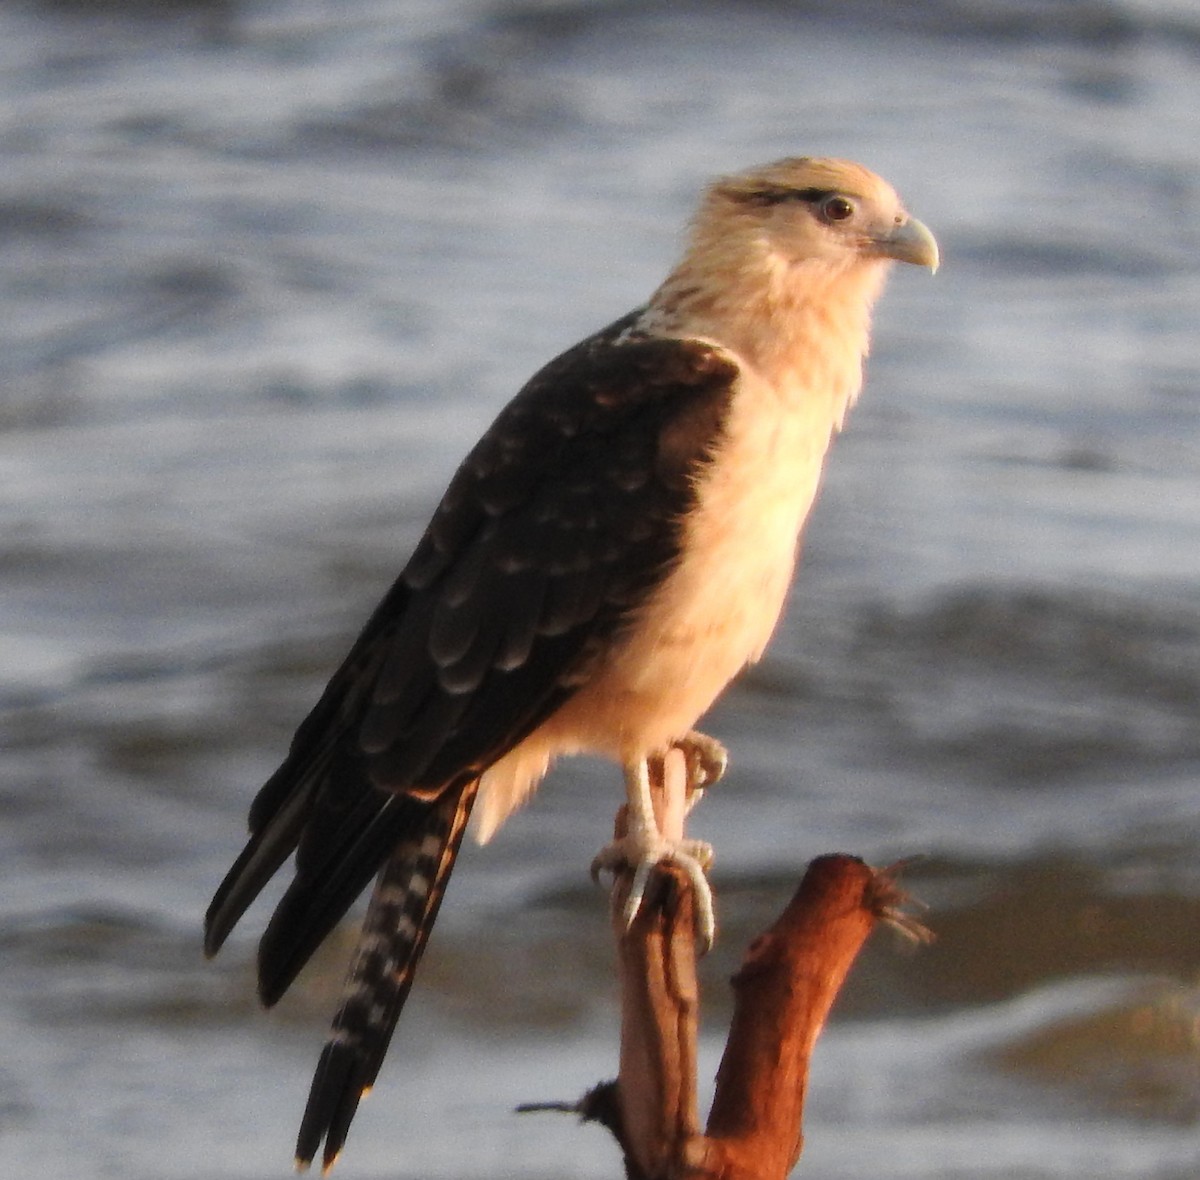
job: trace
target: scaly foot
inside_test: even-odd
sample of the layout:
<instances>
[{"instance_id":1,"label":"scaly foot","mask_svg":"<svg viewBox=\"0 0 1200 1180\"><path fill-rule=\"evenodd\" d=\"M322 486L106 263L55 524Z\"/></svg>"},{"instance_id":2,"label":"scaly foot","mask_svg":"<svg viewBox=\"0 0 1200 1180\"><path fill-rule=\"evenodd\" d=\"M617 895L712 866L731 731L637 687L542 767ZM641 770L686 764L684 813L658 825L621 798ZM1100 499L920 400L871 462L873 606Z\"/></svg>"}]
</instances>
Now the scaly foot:
<instances>
[{"instance_id":1,"label":"scaly foot","mask_svg":"<svg viewBox=\"0 0 1200 1180\"><path fill-rule=\"evenodd\" d=\"M640 910L651 873L659 864L672 864L681 869L693 887L697 929L705 951L711 946L715 932L715 918L712 895L705 873L714 858L711 846L702 841L664 836L656 822L650 790L648 762L640 761L624 767L628 800L627 834L603 848L592 863L591 870L595 880L604 869L617 873L623 868L633 867L634 876L624 908L625 927L630 926ZM724 751L718 744L702 735L688 735L678 746L684 758L685 782L676 782L668 762L669 754L662 756L664 779L667 790L681 791L684 796L682 814L686 814L701 792L702 786L715 780L724 768ZM697 767L702 768L704 777L697 782Z\"/></svg>"}]
</instances>

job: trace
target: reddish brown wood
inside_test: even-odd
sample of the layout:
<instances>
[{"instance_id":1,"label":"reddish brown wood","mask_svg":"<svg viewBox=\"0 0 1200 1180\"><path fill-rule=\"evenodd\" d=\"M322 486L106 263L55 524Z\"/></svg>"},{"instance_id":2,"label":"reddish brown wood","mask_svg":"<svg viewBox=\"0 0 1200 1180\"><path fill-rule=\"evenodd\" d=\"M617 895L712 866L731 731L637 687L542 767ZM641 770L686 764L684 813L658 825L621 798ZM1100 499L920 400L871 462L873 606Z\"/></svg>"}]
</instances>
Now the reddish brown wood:
<instances>
[{"instance_id":1,"label":"reddish brown wood","mask_svg":"<svg viewBox=\"0 0 1200 1180\"><path fill-rule=\"evenodd\" d=\"M812 1050L851 964L881 914L879 880L876 872L854 857L835 855L814 860L790 903L772 927L752 943L734 980L735 1011L708 1121L703 1157L693 1161L703 1173L726 1180L783 1180L799 1158L803 1144L802 1117Z\"/></svg>"},{"instance_id":2,"label":"reddish brown wood","mask_svg":"<svg viewBox=\"0 0 1200 1180\"><path fill-rule=\"evenodd\" d=\"M782 1180L797 1162L803 1145L802 1120L812 1050L852 962L875 924L883 919L919 939L928 933L897 909L905 899L896 886L894 870L877 871L853 856L831 855L814 859L789 904L771 927L751 944L734 979L735 1011L705 1132L700 1132L696 1104L696 1048L699 1008L695 966L697 948L691 887L683 874L671 869L657 871L638 918L626 930L623 909L632 874L622 873L614 888L613 908L622 1001L621 1057L618 1080L596 1088L574 1109L608 1126L622 1147L629 1180ZM682 837L687 775L682 760L670 759L652 778L655 806L666 833Z\"/></svg>"},{"instance_id":3,"label":"reddish brown wood","mask_svg":"<svg viewBox=\"0 0 1200 1180\"><path fill-rule=\"evenodd\" d=\"M632 875L624 873L614 889L613 909L622 1005L620 1065L616 1089L628 1175L649 1178L667 1176L687 1144L699 1131L696 1097L696 1045L699 1007L693 901L690 886L682 874L674 870L657 871L640 911L627 931L623 913ZM663 766L652 767L651 781L657 819L664 834L682 839L685 809L686 775L682 757L671 755Z\"/></svg>"}]
</instances>

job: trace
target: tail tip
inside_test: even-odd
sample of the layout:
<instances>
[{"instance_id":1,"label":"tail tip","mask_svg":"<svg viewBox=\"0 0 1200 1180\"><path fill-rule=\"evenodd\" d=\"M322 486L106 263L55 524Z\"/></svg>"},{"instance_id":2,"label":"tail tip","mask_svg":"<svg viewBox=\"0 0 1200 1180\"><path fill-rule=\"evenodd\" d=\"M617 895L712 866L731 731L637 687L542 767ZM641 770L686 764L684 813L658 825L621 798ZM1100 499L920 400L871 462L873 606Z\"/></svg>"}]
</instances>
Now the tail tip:
<instances>
[{"instance_id":1,"label":"tail tip","mask_svg":"<svg viewBox=\"0 0 1200 1180\"><path fill-rule=\"evenodd\" d=\"M321 1173L322 1177L328 1176L340 1157L341 1152L340 1148L331 1153L327 1153L322 1162ZM295 1171L300 1174L305 1174L309 1172L312 1162L312 1156L297 1155L294 1161Z\"/></svg>"}]
</instances>

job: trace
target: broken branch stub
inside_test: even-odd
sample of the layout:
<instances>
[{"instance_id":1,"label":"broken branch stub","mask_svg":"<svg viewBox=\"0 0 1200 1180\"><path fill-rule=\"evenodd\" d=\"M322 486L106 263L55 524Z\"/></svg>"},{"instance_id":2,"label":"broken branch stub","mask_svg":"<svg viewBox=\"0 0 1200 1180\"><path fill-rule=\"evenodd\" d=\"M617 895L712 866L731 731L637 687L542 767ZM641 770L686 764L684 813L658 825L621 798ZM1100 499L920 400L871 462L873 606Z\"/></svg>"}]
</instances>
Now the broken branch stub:
<instances>
[{"instance_id":1,"label":"broken branch stub","mask_svg":"<svg viewBox=\"0 0 1200 1180\"><path fill-rule=\"evenodd\" d=\"M628 1180L783 1180L798 1161L803 1145L802 1120L812 1050L854 959L877 921L886 922L917 941L929 938L927 930L900 909L907 899L895 882L901 865L877 871L855 857L837 854L814 859L787 907L769 929L753 941L733 979L735 1009L706 1128L701 1132L696 1106L696 1055L699 1013L692 886L685 873L663 865L653 875L640 911L628 927L623 912L634 872L620 872L611 899L622 1003L620 1066L617 1081L597 1087L574 1109L609 1128L622 1148ZM681 754L651 768L652 797L663 835L680 840L686 813L687 773ZM618 813L617 836L622 835L623 815Z\"/></svg>"}]
</instances>

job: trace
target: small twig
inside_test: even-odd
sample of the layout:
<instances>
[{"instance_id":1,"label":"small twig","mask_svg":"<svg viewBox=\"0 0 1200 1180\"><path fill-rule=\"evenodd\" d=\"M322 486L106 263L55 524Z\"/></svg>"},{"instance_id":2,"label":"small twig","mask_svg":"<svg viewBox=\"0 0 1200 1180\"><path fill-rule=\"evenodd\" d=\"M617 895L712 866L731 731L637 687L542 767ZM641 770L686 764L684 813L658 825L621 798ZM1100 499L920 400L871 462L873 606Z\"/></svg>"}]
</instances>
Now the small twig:
<instances>
[{"instance_id":1,"label":"small twig","mask_svg":"<svg viewBox=\"0 0 1200 1180\"><path fill-rule=\"evenodd\" d=\"M516 1113L564 1113L576 1115L582 1122L597 1122L606 1127L621 1142L623 1138L619 1108L616 1101L615 1080L599 1084L591 1089L580 1099L572 1103L557 1101L522 1103L515 1108Z\"/></svg>"},{"instance_id":2,"label":"small twig","mask_svg":"<svg viewBox=\"0 0 1200 1180\"><path fill-rule=\"evenodd\" d=\"M871 907L877 918L910 942L919 945L929 945L936 937L933 931L913 915L905 912L902 907L913 904L923 910L929 907L899 886L898 879L902 872L923 857L913 856L895 862L876 871L866 902Z\"/></svg>"}]
</instances>

